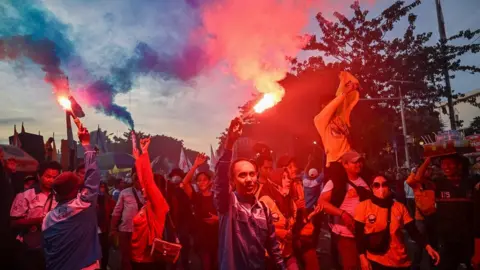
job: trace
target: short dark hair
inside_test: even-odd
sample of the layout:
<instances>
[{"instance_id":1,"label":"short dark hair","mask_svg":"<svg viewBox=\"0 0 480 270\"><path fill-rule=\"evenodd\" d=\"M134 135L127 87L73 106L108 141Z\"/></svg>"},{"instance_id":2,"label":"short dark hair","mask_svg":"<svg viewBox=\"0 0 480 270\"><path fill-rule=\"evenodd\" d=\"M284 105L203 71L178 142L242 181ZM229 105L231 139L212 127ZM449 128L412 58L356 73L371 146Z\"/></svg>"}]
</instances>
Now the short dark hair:
<instances>
[{"instance_id":1,"label":"short dark hair","mask_svg":"<svg viewBox=\"0 0 480 270\"><path fill-rule=\"evenodd\" d=\"M60 172L62 171L62 167L61 164L56 161L48 161L43 163L39 166L38 171L39 176L43 176L46 170L50 169L59 171Z\"/></svg>"},{"instance_id":2,"label":"short dark hair","mask_svg":"<svg viewBox=\"0 0 480 270\"><path fill-rule=\"evenodd\" d=\"M85 163L80 163L77 167L75 171L77 172L82 169L85 169Z\"/></svg>"},{"instance_id":3,"label":"short dark hair","mask_svg":"<svg viewBox=\"0 0 480 270\"><path fill-rule=\"evenodd\" d=\"M195 182L197 181L199 176L201 175L205 175L208 179L210 182L212 179L212 174L208 172L204 171L197 173L195 177Z\"/></svg>"},{"instance_id":4,"label":"short dark hair","mask_svg":"<svg viewBox=\"0 0 480 270\"><path fill-rule=\"evenodd\" d=\"M265 155L259 155L256 159L256 164L258 168L259 166L259 168L263 166L266 160L267 161L273 162L273 160L271 156Z\"/></svg>"}]
</instances>

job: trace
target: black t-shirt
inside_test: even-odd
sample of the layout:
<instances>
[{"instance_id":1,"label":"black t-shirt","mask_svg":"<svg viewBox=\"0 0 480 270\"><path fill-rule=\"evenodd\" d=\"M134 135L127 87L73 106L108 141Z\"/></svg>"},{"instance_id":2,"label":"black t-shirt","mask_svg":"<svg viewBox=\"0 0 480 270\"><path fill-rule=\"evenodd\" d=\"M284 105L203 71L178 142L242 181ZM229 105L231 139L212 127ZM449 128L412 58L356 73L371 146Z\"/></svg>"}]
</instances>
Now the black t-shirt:
<instances>
[{"instance_id":1,"label":"black t-shirt","mask_svg":"<svg viewBox=\"0 0 480 270\"><path fill-rule=\"evenodd\" d=\"M435 193L437 208L437 222L438 236L444 239L449 240L447 239L458 241L470 239L473 235L474 225L474 220L473 215L474 211L473 194L476 181L472 178L466 178L461 181L459 185L455 185L447 179L443 178L435 179L436 190Z\"/></svg>"},{"instance_id":2,"label":"black t-shirt","mask_svg":"<svg viewBox=\"0 0 480 270\"><path fill-rule=\"evenodd\" d=\"M196 234L197 244L200 246L210 245L211 244L216 245L218 242L218 223L214 224L208 224L203 221L204 218L208 218L212 215L218 216L217 211L214 205L213 194L209 196L203 196L202 194L194 192L192 195L192 203L194 208L196 229Z\"/></svg>"}]
</instances>

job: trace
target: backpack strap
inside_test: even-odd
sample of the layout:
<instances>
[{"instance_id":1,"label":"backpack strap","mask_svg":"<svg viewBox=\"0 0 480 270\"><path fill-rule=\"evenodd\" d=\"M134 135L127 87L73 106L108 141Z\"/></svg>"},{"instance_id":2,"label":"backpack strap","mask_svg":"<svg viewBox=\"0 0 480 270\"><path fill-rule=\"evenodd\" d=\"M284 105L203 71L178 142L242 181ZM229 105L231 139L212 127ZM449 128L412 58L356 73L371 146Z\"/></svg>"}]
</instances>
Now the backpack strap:
<instances>
[{"instance_id":1,"label":"backpack strap","mask_svg":"<svg viewBox=\"0 0 480 270\"><path fill-rule=\"evenodd\" d=\"M137 191L136 189L132 187L132 192L136 201L138 209L139 210L143 207L143 203L140 202L142 201L140 201L138 196Z\"/></svg>"}]
</instances>

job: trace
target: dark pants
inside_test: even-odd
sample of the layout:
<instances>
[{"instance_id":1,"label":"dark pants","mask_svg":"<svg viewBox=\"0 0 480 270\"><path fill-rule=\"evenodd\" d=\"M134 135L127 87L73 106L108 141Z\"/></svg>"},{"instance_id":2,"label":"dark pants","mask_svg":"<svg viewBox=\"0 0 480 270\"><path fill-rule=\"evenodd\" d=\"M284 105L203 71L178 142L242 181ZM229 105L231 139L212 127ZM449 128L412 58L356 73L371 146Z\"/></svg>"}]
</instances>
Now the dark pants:
<instances>
[{"instance_id":1,"label":"dark pants","mask_svg":"<svg viewBox=\"0 0 480 270\"><path fill-rule=\"evenodd\" d=\"M29 249L31 250L26 250L21 261L22 267L18 269L26 270L45 270L46 268L46 264L44 256L43 249Z\"/></svg>"},{"instance_id":2,"label":"dark pants","mask_svg":"<svg viewBox=\"0 0 480 270\"><path fill-rule=\"evenodd\" d=\"M321 268L320 267L316 251L315 247L310 249L302 251L302 259L304 266L304 268L302 269L309 270L318 270Z\"/></svg>"},{"instance_id":3,"label":"dark pants","mask_svg":"<svg viewBox=\"0 0 480 270\"><path fill-rule=\"evenodd\" d=\"M191 239L190 234L188 231L179 229L178 234L178 238L182 247L180 253L180 258L172 269L178 269L189 270L190 268L190 260L191 242L190 244Z\"/></svg>"},{"instance_id":4,"label":"dark pants","mask_svg":"<svg viewBox=\"0 0 480 270\"><path fill-rule=\"evenodd\" d=\"M101 247L102 252L101 267L102 270L106 270L108 265L109 260L109 256L110 244L109 236L108 232L104 232L106 233L100 233L99 235L99 239Z\"/></svg>"},{"instance_id":5,"label":"dark pants","mask_svg":"<svg viewBox=\"0 0 480 270\"><path fill-rule=\"evenodd\" d=\"M161 270L166 269L166 263L162 262L151 262L145 263L133 262L133 261L131 262L132 270Z\"/></svg>"},{"instance_id":6,"label":"dark pants","mask_svg":"<svg viewBox=\"0 0 480 270\"><path fill-rule=\"evenodd\" d=\"M332 251L336 256L337 258L333 257L339 265L338 269L351 270L356 270L360 267L358 255L355 238L345 237L337 235L332 232Z\"/></svg>"},{"instance_id":7,"label":"dark pants","mask_svg":"<svg viewBox=\"0 0 480 270\"><path fill-rule=\"evenodd\" d=\"M201 261L203 270L214 270L218 269L218 249L210 249L206 248L204 249L200 249L199 252L198 251Z\"/></svg>"},{"instance_id":8,"label":"dark pants","mask_svg":"<svg viewBox=\"0 0 480 270\"><path fill-rule=\"evenodd\" d=\"M441 258L438 267L439 270L446 270L457 269L460 264L465 264L467 267L467 269L472 269L471 262L470 262L473 255L473 237L471 241L467 240L463 241L445 241L439 240L439 246L438 250Z\"/></svg>"},{"instance_id":9,"label":"dark pants","mask_svg":"<svg viewBox=\"0 0 480 270\"><path fill-rule=\"evenodd\" d=\"M415 219L415 215L416 207L415 199L413 198L406 198L406 203L407 209L410 215L413 219Z\"/></svg>"},{"instance_id":10,"label":"dark pants","mask_svg":"<svg viewBox=\"0 0 480 270\"><path fill-rule=\"evenodd\" d=\"M118 233L119 239L119 246L121 254L121 269L124 270L130 270L132 269L131 264L131 243L132 233L130 232L120 232Z\"/></svg>"},{"instance_id":11,"label":"dark pants","mask_svg":"<svg viewBox=\"0 0 480 270\"><path fill-rule=\"evenodd\" d=\"M409 267L390 267L382 265L372 261L370 261L370 262L372 269L373 270L407 270L411 268Z\"/></svg>"}]
</instances>

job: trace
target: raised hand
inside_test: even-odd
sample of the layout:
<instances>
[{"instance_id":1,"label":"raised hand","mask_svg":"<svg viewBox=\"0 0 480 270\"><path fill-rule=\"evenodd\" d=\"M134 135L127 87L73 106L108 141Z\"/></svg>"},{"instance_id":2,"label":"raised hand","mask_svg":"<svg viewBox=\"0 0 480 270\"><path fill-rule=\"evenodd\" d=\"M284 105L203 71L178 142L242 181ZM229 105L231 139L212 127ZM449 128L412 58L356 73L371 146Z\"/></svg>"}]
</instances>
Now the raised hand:
<instances>
[{"instance_id":1,"label":"raised hand","mask_svg":"<svg viewBox=\"0 0 480 270\"><path fill-rule=\"evenodd\" d=\"M196 158L194 162L193 167L197 168L206 162L208 158L205 153L199 153Z\"/></svg>"},{"instance_id":2,"label":"raised hand","mask_svg":"<svg viewBox=\"0 0 480 270\"><path fill-rule=\"evenodd\" d=\"M148 153L148 149L151 142L151 138L149 137L147 137L140 140L140 146L142 153Z\"/></svg>"},{"instance_id":3,"label":"raised hand","mask_svg":"<svg viewBox=\"0 0 480 270\"><path fill-rule=\"evenodd\" d=\"M217 223L218 223L219 218L218 217L218 216L211 213L209 213L210 215L210 217L206 218L203 219L204 222L211 225Z\"/></svg>"},{"instance_id":4,"label":"raised hand","mask_svg":"<svg viewBox=\"0 0 480 270\"><path fill-rule=\"evenodd\" d=\"M227 149L232 149L234 144L239 137L241 136L243 128L243 124L241 119L240 118L236 118L232 120L229 127L227 137Z\"/></svg>"},{"instance_id":5,"label":"raised hand","mask_svg":"<svg viewBox=\"0 0 480 270\"><path fill-rule=\"evenodd\" d=\"M85 146L90 144L90 134L88 130L85 127L81 126L78 131L78 137L81 144Z\"/></svg>"}]
</instances>

